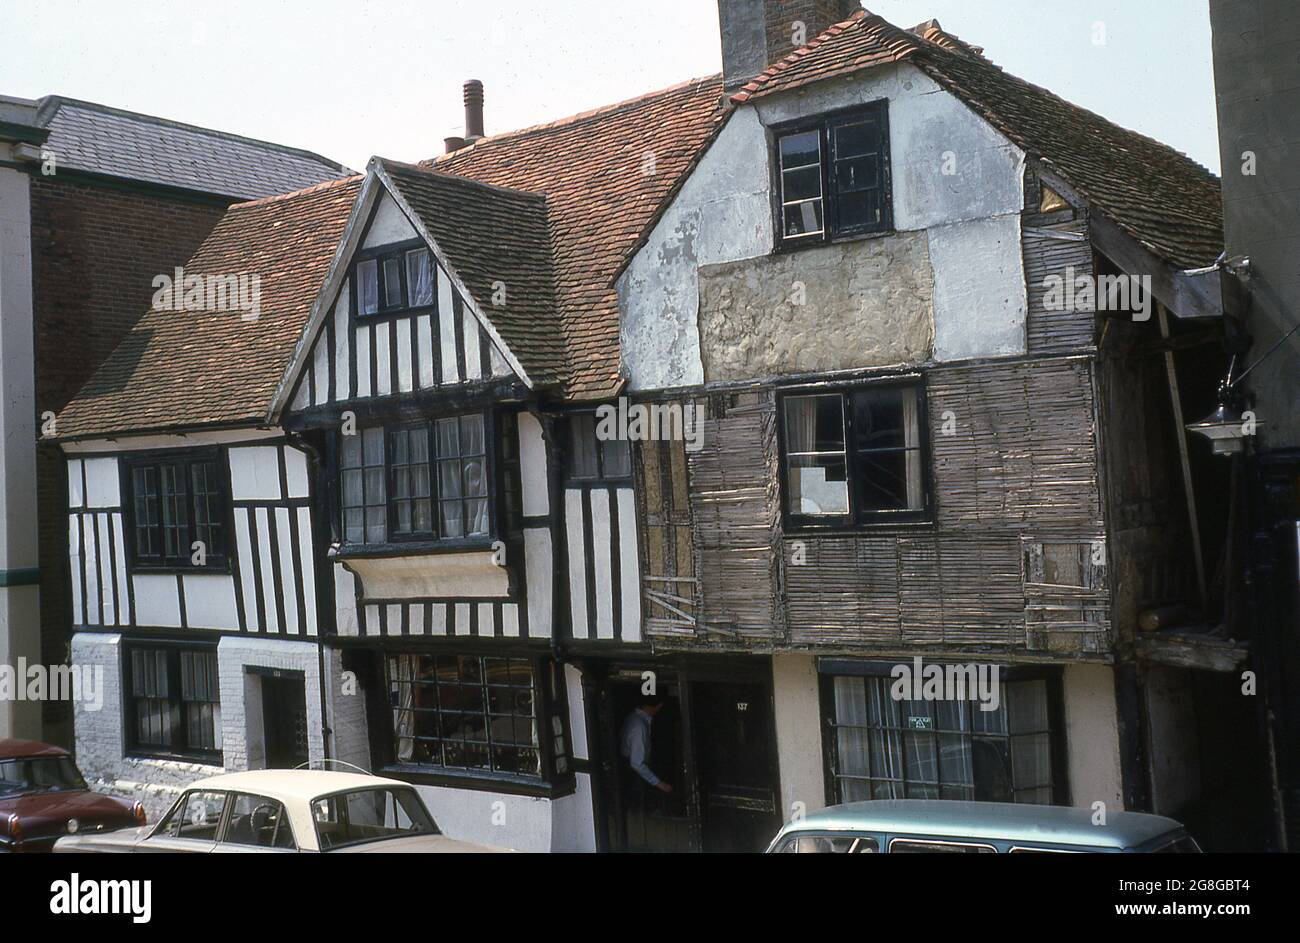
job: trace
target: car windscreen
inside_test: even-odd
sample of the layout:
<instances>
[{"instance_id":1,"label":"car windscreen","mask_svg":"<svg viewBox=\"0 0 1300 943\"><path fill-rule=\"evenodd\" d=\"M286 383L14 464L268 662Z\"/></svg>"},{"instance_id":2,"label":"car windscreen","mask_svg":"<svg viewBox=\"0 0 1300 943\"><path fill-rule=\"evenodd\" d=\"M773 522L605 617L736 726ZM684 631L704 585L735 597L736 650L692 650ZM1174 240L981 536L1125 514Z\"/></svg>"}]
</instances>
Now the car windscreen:
<instances>
[{"instance_id":1,"label":"car windscreen","mask_svg":"<svg viewBox=\"0 0 1300 943\"><path fill-rule=\"evenodd\" d=\"M317 799L312 802L312 813L321 852L362 843L415 835L438 835L439 830L414 790L409 788L378 787L339 793Z\"/></svg>"},{"instance_id":2,"label":"car windscreen","mask_svg":"<svg viewBox=\"0 0 1300 943\"><path fill-rule=\"evenodd\" d=\"M0 760L0 797L10 797L24 794L75 791L87 790L87 785L71 758L66 756L5 758Z\"/></svg>"}]
</instances>

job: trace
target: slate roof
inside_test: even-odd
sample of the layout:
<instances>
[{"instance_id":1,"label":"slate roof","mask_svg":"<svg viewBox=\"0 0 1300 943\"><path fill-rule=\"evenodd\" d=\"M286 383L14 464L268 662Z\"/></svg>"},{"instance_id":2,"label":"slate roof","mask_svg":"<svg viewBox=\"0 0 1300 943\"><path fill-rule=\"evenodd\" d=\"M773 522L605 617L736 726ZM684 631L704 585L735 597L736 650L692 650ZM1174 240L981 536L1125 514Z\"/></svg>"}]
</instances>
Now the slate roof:
<instances>
[{"instance_id":1,"label":"slate roof","mask_svg":"<svg viewBox=\"0 0 1300 943\"><path fill-rule=\"evenodd\" d=\"M258 320L245 321L238 312L149 310L57 418L58 438L104 435L128 430L140 432L216 424L261 423L325 279L363 180L355 176L288 194L232 206L185 267L185 275L257 275L260 279L261 312Z\"/></svg>"},{"instance_id":2,"label":"slate roof","mask_svg":"<svg viewBox=\"0 0 1300 943\"><path fill-rule=\"evenodd\" d=\"M416 166L380 159L378 162L444 254L477 303L535 384L541 386L562 384L565 373L565 358L555 301L555 274L551 255L546 198L540 194L500 187L444 173L434 173ZM497 282L504 286L504 304L494 304Z\"/></svg>"},{"instance_id":3,"label":"slate roof","mask_svg":"<svg viewBox=\"0 0 1300 943\"><path fill-rule=\"evenodd\" d=\"M742 103L889 63L910 62L959 98L1033 158L1040 158L1074 190L1128 233L1167 262L1184 269L1211 265L1223 249L1220 179L1190 158L1155 140L1126 129L1002 70L970 45L943 31L934 20L907 32L864 10L827 30L807 46L778 62L734 94L733 102Z\"/></svg>"},{"instance_id":4,"label":"slate roof","mask_svg":"<svg viewBox=\"0 0 1300 943\"><path fill-rule=\"evenodd\" d=\"M451 154L421 163L425 168L546 195L556 281L556 297L567 363L566 393L575 400L608 397L620 387L618 297L611 281L646 226L688 172L721 118L722 76L711 76L545 125L485 138Z\"/></svg>"},{"instance_id":5,"label":"slate roof","mask_svg":"<svg viewBox=\"0 0 1300 943\"><path fill-rule=\"evenodd\" d=\"M250 200L297 190L319 183L352 175L352 170L312 152L60 96L47 96L38 100L38 123L50 132L45 146L55 152L59 168L81 171L218 195L235 200Z\"/></svg>"}]
</instances>

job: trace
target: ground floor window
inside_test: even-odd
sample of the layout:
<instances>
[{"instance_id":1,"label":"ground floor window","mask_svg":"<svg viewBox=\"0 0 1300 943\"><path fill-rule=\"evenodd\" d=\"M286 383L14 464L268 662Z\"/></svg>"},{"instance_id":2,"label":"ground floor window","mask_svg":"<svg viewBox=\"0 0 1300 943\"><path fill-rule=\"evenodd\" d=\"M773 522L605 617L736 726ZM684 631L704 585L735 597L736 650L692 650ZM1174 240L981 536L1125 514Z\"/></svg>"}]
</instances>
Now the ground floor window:
<instances>
[{"instance_id":1,"label":"ground floor window","mask_svg":"<svg viewBox=\"0 0 1300 943\"><path fill-rule=\"evenodd\" d=\"M831 735L824 741L835 801L899 798L957 799L1051 804L1054 800L1054 744L1061 733L1052 722L1053 679L1045 677L1000 680L997 709L984 711L977 700L898 700L891 696L892 678L885 672L878 675L823 675L823 702Z\"/></svg>"},{"instance_id":2,"label":"ground floor window","mask_svg":"<svg viewBox=\"0 0 1300 943\"><path fill-rule=\"evenodd\" d=\"M389 656L387 667L392 713L395 761L400 765L429 768L450 774L485 775L548 781L571 773L559 667L548 659L527 655L403 653Z\"/></svg>"},{"instance_id":3,"label":"ground floor window","mask_svg":"<svg viewBox=\"0 0 1300 943\"><path fill-rule=\"evenodd\" d=\"M124 651L127 749L134 755L177 756L208 762L221 762L221 715L216 646L143 644L129 644Z\"/></svg>"}]
</instances>

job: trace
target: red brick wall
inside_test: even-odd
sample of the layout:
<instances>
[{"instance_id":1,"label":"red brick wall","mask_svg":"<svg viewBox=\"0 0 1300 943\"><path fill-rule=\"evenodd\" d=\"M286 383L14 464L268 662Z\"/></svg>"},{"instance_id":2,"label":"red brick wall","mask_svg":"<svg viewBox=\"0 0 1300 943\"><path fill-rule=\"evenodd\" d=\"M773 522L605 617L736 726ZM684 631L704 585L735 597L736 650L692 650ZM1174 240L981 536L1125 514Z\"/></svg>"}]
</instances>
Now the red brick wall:
<instances>
[{"instance_id":1,"label":"red brick wall","mask_svg":"<svg viewBox=\"0 0 1300 943\"><path fill-rule=\"evenodd\" d=\"M185 263L224 213L224 206L188 201L175 197L33 175L31 193L37 413L58 412L82 386L151 303L153 278ZM40 532L42 653L45 663L66 661L70 644L65 474L59 451L44 447L38 450L38 509ZM71 713L66 703L45 704L46 736L71 747Z\"/></svg>"},{"instance_id":2,"label":"red brick wall","mask_svg":"<svg viewBox=\"0 0 1300 943\"><path fill-rule=\"evenodd\" d=\"M805 41L811 41L818 35L832 25L846 19L863 6L860 0L767 0L766 21L767 46L769 64L778 61L798 48L794 41L793 23L800 22L804 24Z\"/></svg>"}]
</instances>

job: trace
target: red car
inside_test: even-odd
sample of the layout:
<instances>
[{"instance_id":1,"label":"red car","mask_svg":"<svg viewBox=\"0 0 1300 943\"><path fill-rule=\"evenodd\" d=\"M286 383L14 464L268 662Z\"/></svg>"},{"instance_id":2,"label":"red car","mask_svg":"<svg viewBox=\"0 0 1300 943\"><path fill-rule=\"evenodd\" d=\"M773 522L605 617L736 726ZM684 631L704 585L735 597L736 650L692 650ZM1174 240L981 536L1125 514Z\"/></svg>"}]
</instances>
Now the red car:
<instances>
[{"instance_id":1,"label":"red car","mask_svg":"<svg viewBox=\"0 0 1300 943\"><path fill-rule=\"evenodd\" d=\"M71 834L99 833L147 824L143 805L91 792L69 753L55 746L33 741L0 739L0 852L49 852L58 838Z\"/></svg>"}]
</instances>

